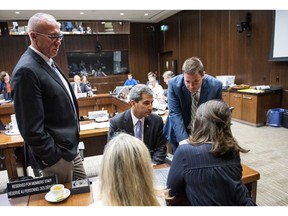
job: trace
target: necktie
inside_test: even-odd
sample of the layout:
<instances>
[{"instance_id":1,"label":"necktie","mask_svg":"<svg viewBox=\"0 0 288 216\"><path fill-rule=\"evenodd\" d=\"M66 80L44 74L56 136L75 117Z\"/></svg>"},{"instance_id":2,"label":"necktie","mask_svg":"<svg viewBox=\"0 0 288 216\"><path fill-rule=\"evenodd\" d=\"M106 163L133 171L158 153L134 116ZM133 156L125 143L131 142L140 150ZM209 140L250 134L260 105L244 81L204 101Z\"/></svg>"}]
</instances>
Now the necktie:
<instances>
[{"instance_id":1,"label":"necktie","mask_svg":"<svg viewBox=\"0 0 288 216\"><path fill-rule=\"evenodd\" d=\"M197 100L197 92L192 95L191 111L191 116L190 127L191 131L193 128L193 126L196 114L197 109L197 105L198 101Z\"/></svg>"},{"instance_id":2,"label":"necktie","mask_svg":"<svg viewBox=\"0 0 288 216\"><path fill-rule=\"evenodd\" d=\"M142 140L142 123L139 119L138 122L136 124L136 137L141 140Z\"/></svg>"},{"instance_id":3,"label":"necktie","mask_svg":"<svg viewBox=\"0 0 288 216\"><path fill-rule=\"evenodd\" d=\"M81 93L81 90L79 85L77 85L77 93Z\"/></svg>"}]
</instances>

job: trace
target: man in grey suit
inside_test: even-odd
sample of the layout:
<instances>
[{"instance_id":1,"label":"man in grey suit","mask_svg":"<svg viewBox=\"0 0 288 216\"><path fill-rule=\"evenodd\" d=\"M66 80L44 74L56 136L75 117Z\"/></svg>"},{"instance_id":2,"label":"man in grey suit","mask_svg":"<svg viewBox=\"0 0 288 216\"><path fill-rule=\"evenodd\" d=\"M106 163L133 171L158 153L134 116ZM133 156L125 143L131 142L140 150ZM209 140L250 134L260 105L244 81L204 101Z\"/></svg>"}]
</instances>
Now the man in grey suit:
<instances>
[{"instance_id":1,"label":"man in grey suit","mask_svg":"<svg viewBox=\"0 0 288 216\"><path fill-rule=\"evenodd\" d=\"M186 140L189 136L191 130L193 126L193 119L191 122L191 111L192 99L193 101L195 96L196 103L196 108L203 103L209 100L216 99L222 99L222 82L204 72L204 68L203 64L199 58L195 57L191 57L185 61L182 67L183 74L177 76L169 80L168 91L168 101L169 113L166 122L164 126L164 132L168 140L172 146L173 152L174 154L179 144L185 143Z\"/></svg>"},{"instance_id":2,"label":"man in grey suit","mask_svg":"<svg viewBox=\"0 0 288 216\"><path fill-rule=\"evenodd\" d=\"M110 120L110 125L108 135L108 141L118 132L124 132L133 136L137 136L137 131L136 126L138 121L140 120L142 125L140 138L145 144L150 152L153 164L160 164L165 162L166 153L167 149L166 144L167 141L164 135L163 130L163 119L159 116L152 113L153 91L147 86L143 84L139 84L132 87L129 96L131 107L130 109L115 116Z\"/></svg>"},{"instance_id":3,"label":"man in grey suit","mask_svg":"<svg viewBox=\"0 0 288 216\"><path fill-rule=\"evenodd\" d=\"M28 24L28 28L31 44L26 51L21 57L14 69L11 82L12 86L12 94L14 101L14 107L19 130L25 142L25 153L27 153L29 164L35 169L41 169L44 176L56 175L59 183L66 183L72 180L86 178L86 174L78 151L79 135L79 113L77 100L69 82L55 62L51 59L57 55L63 36L60 32L60 25L52 15L41 13L37 13L30 18Z\"/></svg>"}]
</instances>

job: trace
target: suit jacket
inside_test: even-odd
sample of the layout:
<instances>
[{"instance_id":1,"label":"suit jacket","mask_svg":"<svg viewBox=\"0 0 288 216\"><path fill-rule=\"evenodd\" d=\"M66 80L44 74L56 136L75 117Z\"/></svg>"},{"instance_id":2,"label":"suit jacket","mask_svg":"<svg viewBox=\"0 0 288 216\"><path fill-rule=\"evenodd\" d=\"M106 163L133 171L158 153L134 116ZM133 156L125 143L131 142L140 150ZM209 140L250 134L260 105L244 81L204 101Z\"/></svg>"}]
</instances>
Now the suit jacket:
<instances>
[{"instance_id":1,"label":"suit jacket","mask_svg":"<svg viewBox=\"0 0 288 216\"><path fill-rule=\"evenodd\" d=\"M239 153L233 151L224 156L216 156L211 153L212 144L203 144L194 146L190 144L184 144L179 146L173 158L167 180L167 185L170 190L169 192L171 196L174 196L176 201L180 197L187 197L191 206L236 206L255 205L246 187L242 182L242 169L240 155Z\"/></svg>"},{"instance_id":2,"label":"suit jacket","mask_svg":"<svg viewBox=\"0 0 288 216\"><path fill-rule=\"evenodd\" d=\"M187 128L191 120L191 105L192 101L191 98L191 94L185 85L184 80L183 74L176 76L169 80L168 89L168 101L169 113L166 122L164 126L164 133L171 144L173 141L177 141L178 143L183 140L188 138L189 134L188 133ZM222 99L222 82L211 76L205 74L203 80L201 88L200 96L198 102L198 106L207 101L214 99Z\"/></svg>"},{"instance_id":3,"label":"suit jacket","mask_svg":"<svg viewBox=\"0 0 288 216\"><path fill-rule=\"evenodd\" d=\"M82 93L88 92L92 89L90 88L85 84L81 83L80 83L81 94ZM71 86L74 92L75 85L75 82L74 82L70 84L72 85Z\"/></svg>"},{"instance_id":4,"label":"suit jacket","mask_svg":"<svg viewBox=\"0 0 288 216\"><path fill-rule=\"evenodd\" d=\"M167 149L166 144L166 139L163 132L163 121L161 117L154 114L152 114L145 118L144 125L144 142L149 150L152 158L153 163L158 164L164 163ZM110 125L108 135L108 141L118 132L124 132L133 136L134 136L134 130L132 118L131 113L131 108L113 117L110 121Z\"/></svg>"},{"instance_id":5,"label":"suit jacket","mask_svg":"<svg viewBox=\"0 0 288 216\"><path fill-rule=\"evenodd\" d=\"M73 98L73 102L60 78L52 68L36 53L29 47L21 57L14 69L11 80L12 94L14 101L14 107L19 130L25 142L25 148L29 155L30 162L33 168L44 168L53 165L61 158L71 162L76 156L79 139L79 126L78 117L79 113L77 100L67 79L63 74L58 66L56 66L65 79L70 89Z\"/></svg>"}]
</instances>

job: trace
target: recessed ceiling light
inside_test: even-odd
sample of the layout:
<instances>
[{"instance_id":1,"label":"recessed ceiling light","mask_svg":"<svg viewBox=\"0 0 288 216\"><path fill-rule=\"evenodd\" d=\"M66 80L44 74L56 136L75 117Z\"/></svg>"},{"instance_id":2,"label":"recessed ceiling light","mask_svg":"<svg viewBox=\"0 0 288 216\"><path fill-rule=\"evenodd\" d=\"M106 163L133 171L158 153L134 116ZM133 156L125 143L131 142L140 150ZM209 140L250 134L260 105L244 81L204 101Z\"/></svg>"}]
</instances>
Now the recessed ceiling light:
<instances>
[{"instance_id":1,"label":"recessed ceiling light","mask_svg":"<svg viewBox=\"0 0 288 216\"><path fill-rule=\"evenodd\" d=\"M120 13L121 16L125 15L123 14L125 13Z\"/></svg>"},{"instance_id":2,"label":"recessed ceiling light","mask_svg":"<svg viewBox=\"0 0 288 216\"><path fill-rule=\"evenodd\" d=\"M146 13L145 12L144 16L148 16L150 14Z\"/></svg>"},{"instance_id":3,"label":"recessed ceiling light","mask_svg":"<svg viewBox=\"0 0 288 216\"><path fill-rule=\"evenodd\" d=\"M80 15L84 15L84 12L80 12Z\"/></svg>"},{"instance_id":4,"label":"recessed ceiling light","mask_svg":"<svg viewBox=\"0 0 288 216\"><path fill-rule=\"evenodd\" d=\"M15 14L20 14L20 12L18 11L16 11Z\"/></svg>"}]
</instances>

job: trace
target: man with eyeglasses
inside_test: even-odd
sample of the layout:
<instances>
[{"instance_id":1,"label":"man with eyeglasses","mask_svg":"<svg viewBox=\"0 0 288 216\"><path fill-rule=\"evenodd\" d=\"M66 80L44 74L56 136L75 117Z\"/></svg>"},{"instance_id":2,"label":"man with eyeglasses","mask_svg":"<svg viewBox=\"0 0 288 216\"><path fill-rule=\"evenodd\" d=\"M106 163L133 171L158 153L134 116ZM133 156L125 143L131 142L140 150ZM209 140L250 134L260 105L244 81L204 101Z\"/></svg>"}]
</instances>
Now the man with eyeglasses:
<instances>
[{"instance_id":1,"label":"man with eyeglasses","mask_svg":"<svg viewBox=\"0 0 288 216\"><path fill-rule=\"evenodd\" d=\"M174 77L168 81L168 101L169 113L166 121L164 127L164 132L168 141L172 146L173 154L179 145L185 143L191 132L193 128L194 121L193 116L195 116L196 112L198 106L207 101L214 99L222 99L222 82L211 76L205 73L203 64L199 58L195 57L191 57L186 60L183 65L182 68L183 73Z\"/></svg>"},{"instance_id":2,"label":"man with eyeglasses","mask_svg":"<svg viewBox=\"0 0 288 216\"><path fill-rule=\"evenodd\" d=\"M78 150L79 136L79 112L77 100L69 82L61 70L52 59L57 55L63 36L60 31L60 25L53 16L43 13L37 13L30 18L28 24L28 29L31 45L21 57L14 69L11 80L12 88L12 96L14 100L14 107L19 130L25 142L24 146L29 165L34 169L38 169L42 170L44 176L56 175L59 183L66 183L74 180L87 178Z\"/></svg>"}]
</instances>

